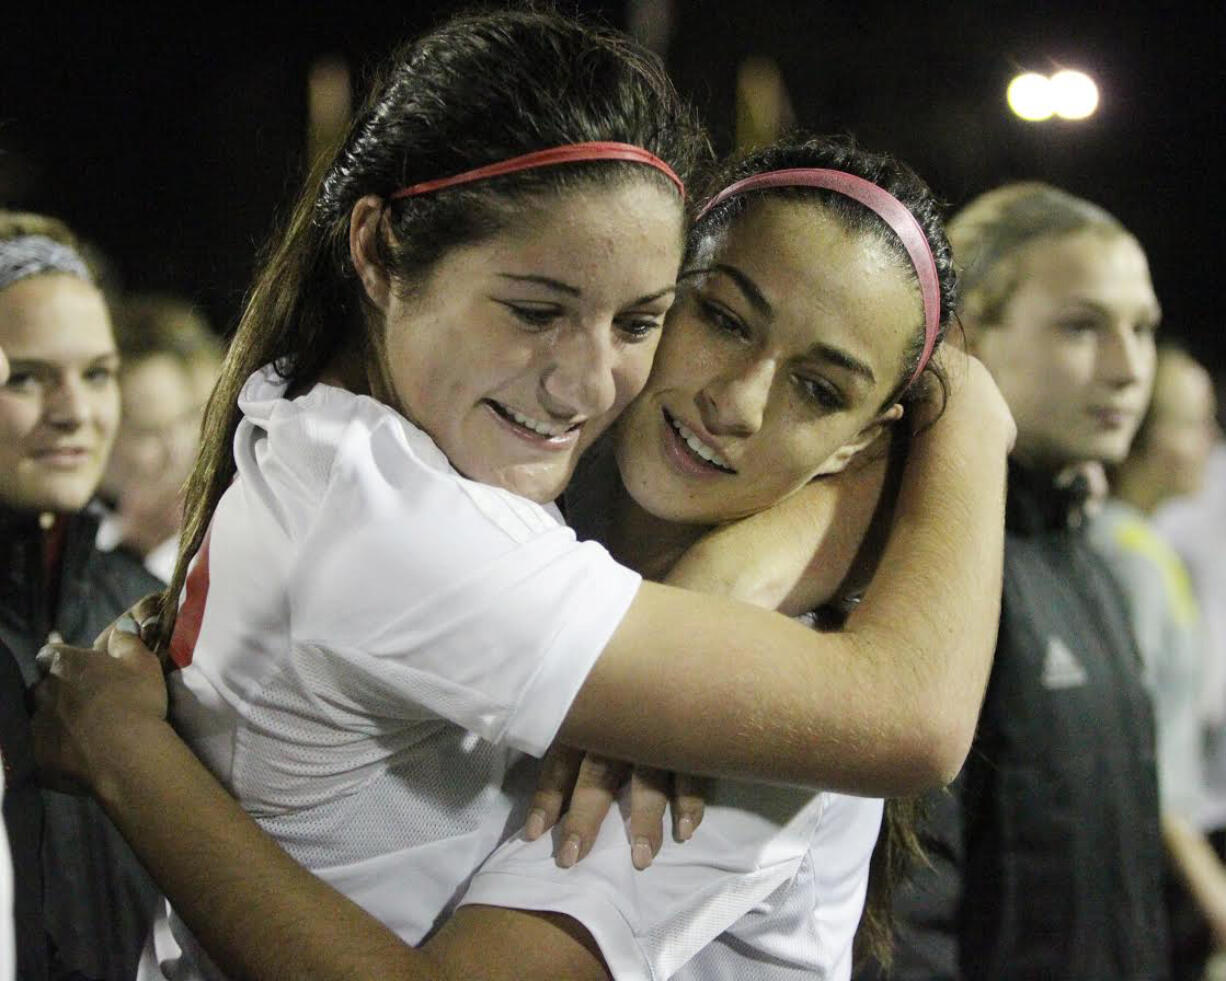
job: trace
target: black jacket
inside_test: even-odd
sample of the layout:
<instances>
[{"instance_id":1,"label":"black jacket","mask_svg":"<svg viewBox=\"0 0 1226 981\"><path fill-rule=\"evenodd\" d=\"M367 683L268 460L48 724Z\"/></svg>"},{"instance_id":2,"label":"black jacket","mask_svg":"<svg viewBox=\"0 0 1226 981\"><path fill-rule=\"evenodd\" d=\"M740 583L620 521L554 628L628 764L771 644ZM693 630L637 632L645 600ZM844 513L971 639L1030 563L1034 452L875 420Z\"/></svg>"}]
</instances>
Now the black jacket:
<instances>
[{"instance_id":1,"label":"black jacket","mask_svg":"<svg viewBox=\"0 0 1226 981\"><path fill-rule=\"evenodd\" d=\"M37 678L34 656L54 629L69 643L87 647L104 627L140 597L161 587L134 558L121 552L101 553L93 545L97 524L87 513L70 518L61 555L57 610L49 610L43 560L43 537L34 514L0 511L0 739L8 781L3 814L13 851L19 980L69 977L131 979L159 896L154 886L112 824L91 800L36 789L30 747L26 690Z\"/></svg>"},{"instance_id":2,"label":"black jacket","mask_svg":"<svg viewBox=\"0 0 1226 981\"><path fill-rule=\"evenodd\" d=\"M972 753L951 791L933 797L924 835L935 868L917 873L914 884L899 891L900 926L893 978L910 979L1161 979L1167 975L1166 931L1162 901L1163 848L1160 834L1152 714L1121 593L1080 529L1081 494L1056 488L1050 478L1011 466L1007 515L1004 597L996 657Z\"/></svg>"}]
</instances>

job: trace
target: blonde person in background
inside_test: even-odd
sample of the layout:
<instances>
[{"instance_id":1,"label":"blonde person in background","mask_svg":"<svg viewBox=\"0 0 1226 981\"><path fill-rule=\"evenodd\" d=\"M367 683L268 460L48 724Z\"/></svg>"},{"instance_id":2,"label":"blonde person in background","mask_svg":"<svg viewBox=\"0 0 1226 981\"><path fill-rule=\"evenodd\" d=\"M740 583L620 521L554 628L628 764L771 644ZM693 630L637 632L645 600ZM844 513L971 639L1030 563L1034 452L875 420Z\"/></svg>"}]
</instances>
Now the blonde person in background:
<instances>
[{"instance_id":1,"label":"blonde person in background","mask_svg":"<svg viewBox=\"0 0 1226 981\"><path fill-rule=\"evenodd\" d=\"M159 895L115 827L92 802L37 787L25 694L38 678L35 654L49 639L84 644L156 582L130 555L100 552L94 545L97 521L90 507L112 445L119 417L118 354L106 305L69 231L61 222L42 216L0 211L0 344L9 359L9 376L0 390L0 700L0 738L7 768L5 817L16 866L17 950L20 976L79 976L120 981L131 977Z\"/></svg>"},{"instance_id":2,"label":"blonde person in background","mask_svg":"<svg viewBox=\"0 0 1226 981\"><path fill-rule=\"evenodd\" d=\"M1193 981L1202 975L1210 948L1226 948L1226 871L1200 825L1204 808L1205 775L1203 702L1207 667L1206 637L1191 579L1179 555L1148 520L1165 500L1199 491L1217 432L1212 381L1207 371L1180 348L1164 345L1158 349L1153 395L1126 459L1108 470L1110 496L1089 523L1091 540L1104 556L1123 587L1154 704L1163 834L1171 861L1166 893L1172 938L1171 975L1175 981Z\"/></svg>"},{"instance_id":3,"label":"blonde person in background","mask_svg":"<svg viewBox=\"0 0 1226 981\"><path fill-rule=\"evenodd\" d=\"M140 557L150 572L167 582L173 572L182 520L182 490L197 451L204 405L220 367L220 345L200 313L187 302L167 296L137 294L117 301L112 312L121 360L119 379L122 411L115 444L100 486L100 496L107 509L98 533L98 547L107 551L121 546Z\"/></svg>"},{"instance_id":4,"label":"blonde person in background","mask_svg":"<svg viewBox=\"0 0 1226 981\"><path fill-rule=\"evenodd\" d=\"M1168 947L1162 896L1163 844L1159 818L1152 710L1132 629L1119 587L1086 535L1087 488L1079 476L1088 463L1122 462L1148 402L1154 367L1155 333L1161 314L1142 247L1119 221L1100 207L1045 184L1007 184L970 201L947 225L962 280L960 314L970 348L993 374L1015 418L1019 435L1010 459L1003 603L996 655L972 753L949 794L931 796L925 841L932 861L899 896L899 944L891 977L901 979L1125 979L1151 981L1167 975Z\"/></svg>"}]
</instances>

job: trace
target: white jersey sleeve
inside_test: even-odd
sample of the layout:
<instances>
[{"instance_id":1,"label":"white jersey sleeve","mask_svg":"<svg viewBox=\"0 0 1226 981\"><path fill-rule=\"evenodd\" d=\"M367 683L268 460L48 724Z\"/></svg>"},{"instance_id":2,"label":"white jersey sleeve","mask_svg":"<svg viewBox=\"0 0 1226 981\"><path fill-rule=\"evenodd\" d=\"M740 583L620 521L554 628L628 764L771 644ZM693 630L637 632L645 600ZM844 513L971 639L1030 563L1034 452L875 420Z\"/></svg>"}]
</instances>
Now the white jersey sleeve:
<instances>
[{"instance_id":1,"label":"white jersey sleeve","mask_svg":"<svg viewBox=\"0 0 1226 981\"><path fill-rule=\"evenodd\" d=\"M367 711L380 718L418 720L427 712L487 739L540 755L550 744L581 684L628 608L641 581L638 575L618 565L599 544L579 542L553 511L506 491L463 479L424 433L379 402L326 386L318 386L299 400L244 398L245 419L236 440L240 498L219 508L215 531L226 536L230 556L239 555L257 525L275 525L288 553L281 561L290 644L299 658L317 656L311 684L320 698L361 699Z\"/></svg>"}]
</instances>

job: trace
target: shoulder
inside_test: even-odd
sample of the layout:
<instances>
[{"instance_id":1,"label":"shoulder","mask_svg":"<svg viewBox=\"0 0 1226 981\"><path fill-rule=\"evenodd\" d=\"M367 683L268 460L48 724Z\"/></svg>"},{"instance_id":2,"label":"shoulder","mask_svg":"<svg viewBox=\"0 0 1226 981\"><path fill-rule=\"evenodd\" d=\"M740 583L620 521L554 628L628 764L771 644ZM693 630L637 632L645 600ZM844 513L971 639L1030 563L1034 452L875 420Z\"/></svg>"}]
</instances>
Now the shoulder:
<instances>
[{"instance_id":1,"label":"shoulder","mask_svg":"<svg viewBox=\"0 0 1226 981\"><path fill-rule=\"evenodd\" d=\"M251 376L238 399L243 415L234 443L238 478L278 516L278 523L291 529L325 506L334 515L347 514L349 518L401 511L408 505L419 511L434 503L459 514L454 502L498 493L491 488L472 492L429 436L392 408L372 398L322 383L293 398L285 398L285 385L269 366Z\"/></svg>"}]
</instances>

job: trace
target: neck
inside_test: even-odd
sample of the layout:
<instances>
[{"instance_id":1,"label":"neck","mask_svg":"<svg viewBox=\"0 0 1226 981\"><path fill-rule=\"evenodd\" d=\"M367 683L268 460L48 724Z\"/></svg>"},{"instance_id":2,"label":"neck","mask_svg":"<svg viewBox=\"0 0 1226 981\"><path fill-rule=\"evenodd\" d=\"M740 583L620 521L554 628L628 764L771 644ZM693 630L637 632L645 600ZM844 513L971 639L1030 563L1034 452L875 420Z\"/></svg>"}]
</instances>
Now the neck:
<instances>
[{"instance_id":1,"label":"neck","mask_svg":"<svg viewBox=\"0 0 1226 981\"><path fill-rule=\"evenodd\" d=\"M618 479L607 546L614 557L623 564L637 571L648 579L662 581L688 548L708 530L708 526L680 523L661 518L646 511L628 494Z\"/></svg>"},{"instance_id":2,"label":"neck","mask_svg":"<svg viewBox=\"0 0 1226 981\"><path fill-rule=\"evenodd\" d=\"M1112 490L1114 496L1147 515L1151 514L1164 499L1165 495L1158 481L1152 479L1142 470L1124 464L1114 474Z\"/></svg>"}]
</instances>

